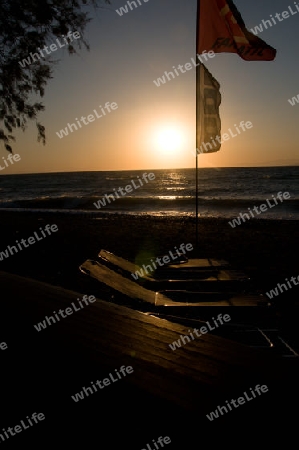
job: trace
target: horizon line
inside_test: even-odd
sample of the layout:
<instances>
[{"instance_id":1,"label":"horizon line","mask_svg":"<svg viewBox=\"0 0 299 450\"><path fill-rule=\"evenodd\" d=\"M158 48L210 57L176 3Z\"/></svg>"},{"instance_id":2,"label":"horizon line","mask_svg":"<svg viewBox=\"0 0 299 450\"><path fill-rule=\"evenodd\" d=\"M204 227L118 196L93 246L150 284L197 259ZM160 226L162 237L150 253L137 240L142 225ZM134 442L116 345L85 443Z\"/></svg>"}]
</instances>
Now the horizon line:
<instances>
[{"instance_id":1,"label":"horizon line","mask_svg":"<svg viewBox=\"0 0 299 450\"><path fill-rule=\"evenodd\" d=\"M0 176L28 175L32 175L36 174L39 175L48 174L71 173L82 173L105 172L133 172L148 171L146 172L155 171L180 170L195 170L195 167L185 167L181 168L167 168L145 169L131 169L97 170L73 170L41 172L21 172L10 174L0 174ZM255 169L263 168L282 167L299 167L299 162L296 164L272 165L248 166L231 166L209 167L211 166L205 167L198 167L198 170L207 169L218 169L216 170L223 169L246 169L250 168Z\"/></svg>"}]
</instances>

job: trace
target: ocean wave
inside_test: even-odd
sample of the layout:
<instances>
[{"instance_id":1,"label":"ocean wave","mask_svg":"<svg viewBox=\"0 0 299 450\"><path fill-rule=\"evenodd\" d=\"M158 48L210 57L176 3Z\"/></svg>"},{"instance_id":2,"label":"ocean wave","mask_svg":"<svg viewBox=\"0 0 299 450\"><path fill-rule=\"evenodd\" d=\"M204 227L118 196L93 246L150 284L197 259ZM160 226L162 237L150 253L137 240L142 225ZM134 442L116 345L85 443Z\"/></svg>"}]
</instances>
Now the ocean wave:
<instances>
[{"instance_id":1,"label":"ocean wave","mask_svg":"<svg viewBox=\"0 0 299 450\"><path fill-rule=\"evenodd\" d=\"M119 186L123 188L138 176L142 176L143 171L120 171L35 174L0 176L0 209L13 211L46 211L77 214L86 214L100 218L104 214L124 214L166 216L195 216L195 173L194 169L147 170L143 172L154 172L156 177L154 181L146 184L124 196L115 193ZM278 192L290 192L291 198L261 214L256 218L284 218L292 220L299 217L299 167L274 167L272 168L243 168L199 169L198 204L201 217L235 217L265 203L267 199L271 202ZM110 203L103 204L106 195L120 196L114 200L110 196ZM98 210L95 205L100 199L102 203Z\"/></svg>"},{"instance_id":2,"label":"ocean wave","mask_svg":"<svg viewBox=\"0 0 299 450\"><path fill-rule=\"evenodd\" d=\"M138 214L165 215L193 215L195 211L195 197L174 196L165 198L157 197L133 197L125 196L114 201L110 198L110 203L103 204L99 209L93 204L104 199L93 196L85 197L72 196L46 197L44 196L39 198L26 200L16 200L0 202L0 210L46 211L74 212L99 214L104 213ZM248 209L265 203L265 199L256 201L251 199L231 199L209 198L199 197L198 204L200 215L206 217L236 217L241 213L248 213ZM292 219L299 218L299 200L295 200L289 199L268 210L256 218L264 217Z\"/></svg>"}]
</instances>

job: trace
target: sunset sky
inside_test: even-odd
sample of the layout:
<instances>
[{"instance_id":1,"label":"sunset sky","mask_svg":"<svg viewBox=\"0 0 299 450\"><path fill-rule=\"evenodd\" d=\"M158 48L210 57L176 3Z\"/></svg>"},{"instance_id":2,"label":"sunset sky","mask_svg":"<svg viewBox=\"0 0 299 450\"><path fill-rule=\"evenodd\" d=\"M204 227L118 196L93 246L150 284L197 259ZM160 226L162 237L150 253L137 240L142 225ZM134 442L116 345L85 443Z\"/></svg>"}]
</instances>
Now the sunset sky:
<instances>
[{"instance_id":1,"label":"sunset sky","mask_svg":"<svg viewBox=\"0 0 299 450\"><path fill-rule=\"evenodd\" d=\"M184 65L195 57L196 17L196 0L149 0L121 17L115 10L126 4L125 0L112 0L112 4L92 13L94 17L85 33L91 48L90 53L83 49L79 55L69 56L64 48L56 51L52 56L61 60L54 70L54 77L47 86L43 102L47 109L38 117L46 128L47 146L38 143L35 125L31 124L25 133L17 132L14 152L20 154L21 160L5 170L5 174L44 172L177 168L194 167L195 159L192 153L195 149L195 68L157 88L153 81L180 64ZM221 85L222 103L220 108L222 134L242 121L252 121L253 128L222 144L220 152L199 156L199 167L222 167L278 165L298 165L299 119L299 103L292 107L287 100L299 94L299 13L293 1L281 0L234 0L249 30L277 13L287 12L290 5L297 13L262 32L259 36L278 51L275 62L246 62L235 54L221 53L205 64ZM106 102L117 103L118 108L60 139L56 133L82 116L89 116L95 110L100 114L100 109ZM0 157L7 157L7 152L1 147Z\"/></svg>"}]
</instances>

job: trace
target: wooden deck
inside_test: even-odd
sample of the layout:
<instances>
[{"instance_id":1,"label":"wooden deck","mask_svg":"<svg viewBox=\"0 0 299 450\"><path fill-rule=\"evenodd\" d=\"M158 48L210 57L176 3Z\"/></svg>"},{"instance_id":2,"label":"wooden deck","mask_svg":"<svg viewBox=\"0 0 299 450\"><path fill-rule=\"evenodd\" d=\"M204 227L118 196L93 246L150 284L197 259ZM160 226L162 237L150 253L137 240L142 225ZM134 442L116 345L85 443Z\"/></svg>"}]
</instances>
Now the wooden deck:
<instances>
[{"instance_id":1,"label":"wooden deck","mask_svg":"<svg viewBox=\"0 0 299 450\"><path fill-rule=\"evenodd\" d=\"M230 341L208 334L183 346L175 351L170 350L169 344L188 332L184 327L120 306L98 300L80 310L39 332L33 326L60 309L64 309L84 295L6 273L0 272L2 294L0 316L1 340L7 343L8 349L0 352L2 372L2 408L7 411L6 417L1 419L0 428L17 425L23 417L36 411L44 412L48 420L38 427L9 439L16 444L28 438L36 445L38 433L56 443L60 432L59 442L92 442L97 435L99 447L104 446L106 435L110 440L109 448L145 448L150 439L157 439L160 435L172 437L173 449L196 444L197 429L194 424L201 427L201 435L212 433L217 427L238 420L243 421L249 410L254 422L260 414L270 414L273 406L281 397L280 390L282 385L289 389L298 375L297 365L291 366ZM266 384L269 388L268 394L210 423L205 415L232 398L236 398L257 384ZM123 365L133 367L133 374L77 403L70 396L91 385L91 381L100 380ZM117 432L120 423L124 424L125 432Z\"/></svg>"}]
</instances>

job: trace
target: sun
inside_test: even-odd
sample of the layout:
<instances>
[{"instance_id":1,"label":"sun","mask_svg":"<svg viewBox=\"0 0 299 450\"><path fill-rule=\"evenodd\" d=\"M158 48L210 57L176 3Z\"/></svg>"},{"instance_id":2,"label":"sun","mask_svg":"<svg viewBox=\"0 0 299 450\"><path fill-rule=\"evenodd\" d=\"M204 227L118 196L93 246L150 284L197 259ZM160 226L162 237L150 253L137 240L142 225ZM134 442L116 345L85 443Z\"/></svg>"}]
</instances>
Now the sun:
<instances>
[{"instance_id":1,"label":"sun","mask_svg":"<svg viewBox=\"0 0 299 450\"><path fill-rule=\"evenodd\" d=\"M173 126L168 127L164 127L157 130L154 136L155 145L157 149L163 155L173 155L179 153L182 147L183 137L182 132L177 128Z\"/></svg>"},{"instance_id":2,"label":"sun","mask_svg":"<svg viewBox=\"0 0 299 450\"><path fill-rule=\"evenodd\" d=\"M186 161L190 144L189 133L189 128L182 120L163 120L163 117L159 120L156 116L152 122L144 127L144 132L145 148L148 149L148 166L156 166L162 168L186 167Z\"/></svg>"}]
</instances>

